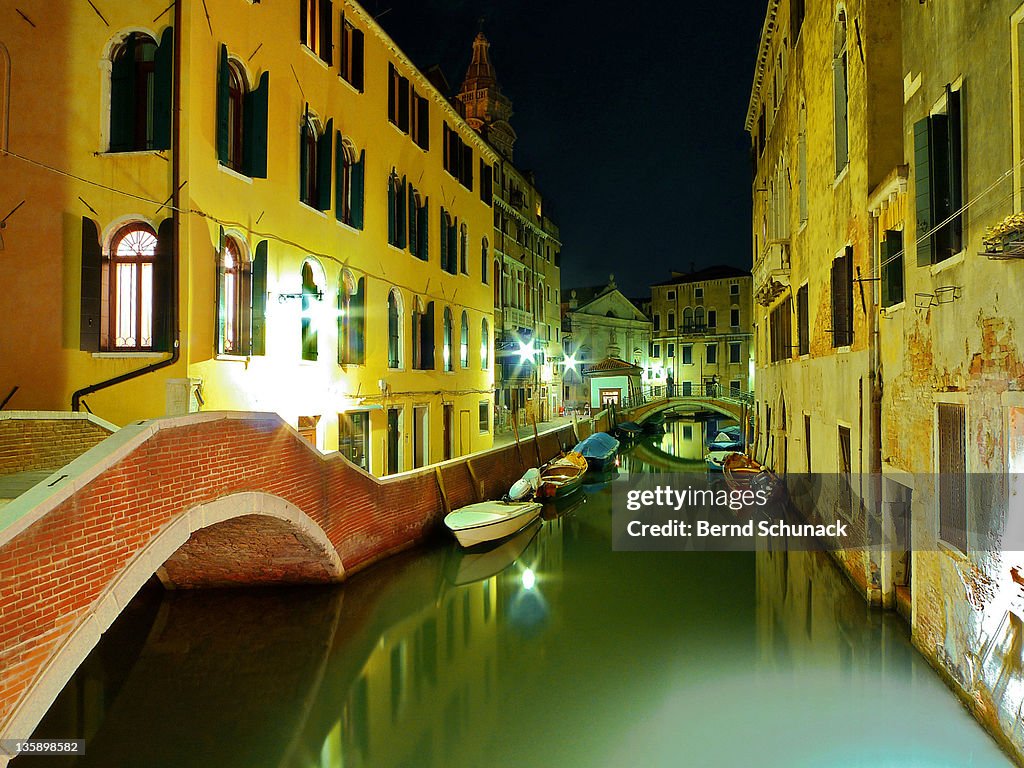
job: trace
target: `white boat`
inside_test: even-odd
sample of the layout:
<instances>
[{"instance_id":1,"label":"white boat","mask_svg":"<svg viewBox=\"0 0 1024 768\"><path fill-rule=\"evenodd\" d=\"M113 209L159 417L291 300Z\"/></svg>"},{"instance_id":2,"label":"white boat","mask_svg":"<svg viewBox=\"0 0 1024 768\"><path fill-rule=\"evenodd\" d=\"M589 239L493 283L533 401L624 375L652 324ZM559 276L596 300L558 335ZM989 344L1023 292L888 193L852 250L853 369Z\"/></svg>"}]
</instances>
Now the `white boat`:
<instances>
[{"instance_id":1,"label":"white boat","mask_svg":"<svg viewBox=\"0 0 1024 768\"><path fill-rule=\"evenodd\" d=\"M483 501L454 510L444 518L444 523L453 533L460 544L464 547L470 547L487 542L499 540L516 533L538 517L542 508L541 504L532 501L520 502Z\"/></svg>"}]
</instances>

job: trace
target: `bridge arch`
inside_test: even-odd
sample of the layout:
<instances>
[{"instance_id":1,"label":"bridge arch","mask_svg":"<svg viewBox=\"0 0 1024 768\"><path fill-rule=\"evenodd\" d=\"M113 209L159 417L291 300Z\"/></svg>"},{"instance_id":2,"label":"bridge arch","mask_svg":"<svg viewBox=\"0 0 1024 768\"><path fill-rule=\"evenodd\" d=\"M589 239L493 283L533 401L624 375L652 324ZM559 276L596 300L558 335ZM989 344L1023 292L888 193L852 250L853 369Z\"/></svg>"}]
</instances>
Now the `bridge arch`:
<instances>
[{"instance_id":1,"label":"bridge arch","mask_svg":"<svg viewBox=\"0 0 1024 768\"><path fill-rule=\"evenodd\" d=\"M273 584L341 581L345 571L338 553L325 532L313 519L287 500L265 492L253 491L227 495L188 509L150 538L118 573L113 574L88 613L66 631L66 640L58 647L18 703L6 725L7 734L30 734L74 673L104 633L151 576L156 574L167 587L229 586L235 584ZM0 767L6 759L0 754Z\"/></svg>"}]
</instances>

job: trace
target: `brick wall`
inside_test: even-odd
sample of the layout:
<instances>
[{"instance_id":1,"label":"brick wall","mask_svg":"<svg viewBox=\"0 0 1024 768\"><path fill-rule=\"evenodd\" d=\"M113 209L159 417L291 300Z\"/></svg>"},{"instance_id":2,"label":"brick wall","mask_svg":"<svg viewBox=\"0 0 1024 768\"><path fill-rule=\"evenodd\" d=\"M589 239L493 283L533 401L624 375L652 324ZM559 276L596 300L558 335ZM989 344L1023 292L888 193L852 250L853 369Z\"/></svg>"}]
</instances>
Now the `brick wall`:
<instances>
[{"instance_id":1,"label":"brick wall","mask_svg":"<svg viewBox=\"0 0 1024 768\"><path fill-rule=\"evenodd\" d=\"M224 416L204 414L199 418L182 418L157 431L104 468L30 526L0 545L0 590L5 605L0 615L0 733L62 644L95 613L100 600L118 577L158 534L190 510L232 494L255 490L283 499L309 516L327 534L348 574L416 542L438 527L442 516L441 496L434 467L379 480L350 465L339 453L325 457L310 448L292 429L273 415ZM275 582L324 579L316 557L298 558L294 545L273 550L275 540L294 542L294 537L282 537L280 526L267 525L266 536L245 536L238 549L224 550L234 537L220 535L215 526L203 530L168 561L165 575L185 586L201 583L236 583L240 577ZM486 497L499 497L536 459L535 440L522 440L522 464L515 444L438 466L451 508L478 500L467 462L484 486ZM571 426L539 437L542 458L549 459L562 443L572 443ZM266 567L252 568L253 557Z\"/></svg>"},{"instance_id":2,"label":"brick wall","mask_svg":"<svg viewBox=\"0 0 1024 768\"><path fill-rule=\"evenodd\" d=\"M4 475L27 471L55 471L95 446L112 433L113 429L87 418L79 418L77 414L67 414L62 417L33 416L26 414L4 413L0 421L0 475Z\"/></svg>"}]
</instances>

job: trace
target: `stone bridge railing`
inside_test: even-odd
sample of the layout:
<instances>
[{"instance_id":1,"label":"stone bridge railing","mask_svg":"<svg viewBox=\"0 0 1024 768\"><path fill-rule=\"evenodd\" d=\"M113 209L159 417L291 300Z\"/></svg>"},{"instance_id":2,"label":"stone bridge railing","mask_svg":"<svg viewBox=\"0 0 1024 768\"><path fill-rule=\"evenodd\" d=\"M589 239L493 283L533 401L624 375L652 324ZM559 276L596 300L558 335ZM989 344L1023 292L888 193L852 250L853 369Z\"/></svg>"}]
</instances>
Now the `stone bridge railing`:
<instances>
[{"instance_id":1,"label":"stone bridge railing","mask_svg":"<svg viewBox=\"0 0 1024 768\"><path fill-rule=\"evenodd\" d=\"M572 443L571 427L497 449L377 480L337 454L321 455L276 415L231 412L140 422L126 426L0 510L0 729L0 739L26 739L77 667L138 590L155 573L167 586L182 587L336 581L384 556L419 541L437 528L447 503L454 508L481 498L499 497L527 466L556 454L563 443Z\"/></svg>"}]
</instances>

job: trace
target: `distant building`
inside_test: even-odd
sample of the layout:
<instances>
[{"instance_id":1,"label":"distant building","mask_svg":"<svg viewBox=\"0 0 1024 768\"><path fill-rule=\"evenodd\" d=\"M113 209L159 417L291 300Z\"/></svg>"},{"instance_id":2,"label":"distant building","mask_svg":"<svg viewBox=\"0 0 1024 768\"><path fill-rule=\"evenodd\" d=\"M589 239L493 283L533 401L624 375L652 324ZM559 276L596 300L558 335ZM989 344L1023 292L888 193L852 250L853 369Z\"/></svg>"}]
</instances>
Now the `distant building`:
<instances>
[{"instance_id":1,"label":"distant building","mask_svg":"<svg viewBox=\"0 0 1024 768\"><path fill-rule=\"evenodd\" d=\"M751 387L752 327L751 274L747 271L721 264L689 273L673 272L672 277L651 287L650 312L652 334L646 383L659 389L665 387L671 374L676 395L706 393L709 386L719 385L737 393L747 393Z\"/></svg>"},{"instance_id":2,"label":"distant building","mask_svg":"<svg viewBox=\"0 0 1024 768\"><path fill-rule=\"evenodd\" d=\"M648 364L648 350L651 339L651 322L616 286L614 276L610 276L609 284L603 286L583 287L569 290L562 305L565 360L563 379L563 397L567 405L577 406L589 403L594 407L600 402L592 402L591 384L584 376L584 372L610 358L645 371Z\"/></svg>"},{"instance_id":3,"label":"distant building","mask_svg":"<svg viewBox=\"0 0 1024 768\"><path fill-rule=\"evenodd\" d=\"M492 446L494 352L492 167L501 158L360 6L350 2L241 3L225 0L161 7L125 0L108 0L101 9L62 2L22 12L20 21L0 28L0 147L0 177L16 181L23 207L5 222L0 274L5 290L0 315L0 396L10 409L65 410L73 403L117 424L200 409L277 411L322 451L339 451L375 475L389 474ZM44 62L38 54L60 40L60 56ZM4 17L17 18L15 2L0 0Z\"/></svg>"},{"instance_id":4,"label":"distant building","mask_svg":"<svg viewBox=\"0 0 1024 768\"><path fill-rule=\"evenodd\" d=\"M484 35L480 32L474 40L471 63L457 97L468 123L494 147L500 157L493 167L493 180L487 168L487 187L493 190L493 231L482 247L490 254L489 268L494 292L496 429L510 428L513 414L518 414L520 425L549 419L558 413L561 403L560 273L561 245L559 230L549 216L532 174L519 171L513 166L513 151L516 135L509 122L512 115L512 102L501 92Z\"/></svg>"}]
</instances>

